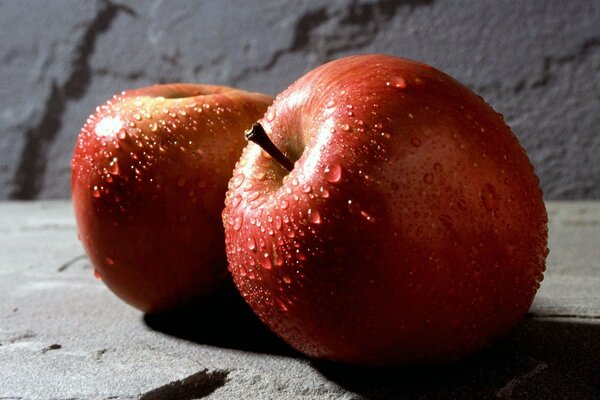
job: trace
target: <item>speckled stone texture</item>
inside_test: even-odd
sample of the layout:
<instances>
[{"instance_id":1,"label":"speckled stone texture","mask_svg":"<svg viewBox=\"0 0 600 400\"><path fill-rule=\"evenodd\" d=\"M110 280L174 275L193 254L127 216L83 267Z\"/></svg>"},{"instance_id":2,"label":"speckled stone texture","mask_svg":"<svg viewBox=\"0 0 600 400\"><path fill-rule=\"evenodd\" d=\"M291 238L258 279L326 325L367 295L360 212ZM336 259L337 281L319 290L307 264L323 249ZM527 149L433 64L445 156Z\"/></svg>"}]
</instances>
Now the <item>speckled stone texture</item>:
<instances>
[{"instance_id":1,"label":"speckled stone texture","mask_svg":"<svg viewBox=\"0 0 600 400\"><path fill-rule=\"evenodd\" d=\"M220 294L187 309L164 315L144 315L120 301L99 281L95 279L78 241L70 202L3 202L0 208L0 399L111 399L180 400L204 398L211 399L422 399L529 399L596 400L600 398L600 232L600 202L549 203L550 252L545 279L527 318L503 339L464 361L447 365L375 369L363 369L313 361L293 352L262 325L235 292Z\"/></svg>"},{"instance_id":2,"label":"speckled stone texture","mask_svg":"<svg viewBox=\"0 0 600 400\"><path fill-rule=\"evenodd\" d=\"M311 68L334 58L356 53L381 52L420 60L442 69L479 93L506 117L534 161L548 199L599 199L600 191L600 61L600 2L585 0L478 1L408 0L314 0L301 2L293 0L151 1L0 1L0 199L69 198L69 164L76 135L89 114L116 91L161 82L179 81L224 84L275 95Z\"/></svg>"}]
</instances>

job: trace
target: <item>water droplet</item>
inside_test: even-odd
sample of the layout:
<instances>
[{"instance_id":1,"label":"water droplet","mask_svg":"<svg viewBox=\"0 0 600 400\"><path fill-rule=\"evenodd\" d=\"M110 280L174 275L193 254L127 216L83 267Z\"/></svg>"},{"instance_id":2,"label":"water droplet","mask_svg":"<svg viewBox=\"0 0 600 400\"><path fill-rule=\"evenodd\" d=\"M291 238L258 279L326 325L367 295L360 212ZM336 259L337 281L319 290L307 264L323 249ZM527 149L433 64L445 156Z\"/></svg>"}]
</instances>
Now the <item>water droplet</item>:
<instances>
[{"instance_id":1,"label":"water droplet","mask_svg":"<svg viewBox=\"0 0 600 400\"><path fill-rule=\"evenodd\" d=\"M231 202L231 206L234 208L238 206L241 203L242 199L241 195L237 194L232 198Z\"/></svg>"},{"instance_id":2,"label":"water droplet","mask_svg":"<svg viewBox=\"0 0 600 400\"><path fill-rule=\"evenodd\" d=\"M140 114L134 114L134 119L137 121L141 121L142 119L142 118Z\"/></svg>"},{"instance_id":3,"label":"water droplet","mask_svg":"<svg viewBox=\"0 0 600 400\"><path fill-rule=\"evenodd\" d=\"M361 216L367 220L369 222L374 222L375 220L375 218L371 215L365 211L363 210L360 211Z\"/></svg>"},{"instance_id":4,"label":"water droplet","mask_svg":"<svg viewBox=\"0 0 600 400\"><path fill-rule=\"evenodd\" d=\"M394 77L389 80L391 81L386 82L386 85L392 87L399 89L404 89L408 86L407 85L406 81L401 77Z\"/></svg>"},{"instance_id":5,"label":"water droplet","mask_svg":"<svg viewBox=\"0 0 600 400\"><path fill-rule=\"evenodd\" d=\"M347 132L350 131L350 127L349 124L343 124L341 127L343 131Z\"/></svg>"},{"instance_id":6,"label":"water droplet","mask_svg":"<svg viewBox=\"0 0 600 400\"><path fill-rule=\"evenodd\" d=\"M423 179L424 183L428 184L432 184L434 180L434 176L430 173L426 173L423 177Z\"/></svg>"},{"instance_id":7,"label":"water droplet","mask_svg":"<svg viewBox=\"0 0 600 400\"><path fill-rule=\"evenodd\" d=\"M156 130L157 132L158 127L159 126L155 123L151 123L149 126L151 131L155 132Z\"/></svg>"},{"instance_id":8,"label":"water droplet","mask_svg":"<svg viewBox=\"0 0 600 400\"><path fill-rule=\"evenodd\" d=\"M92 192L92 196L95 198L99 198L101 195L101 193L98 187L96 186L95 185Z\"/></svg>"},{"instance_id":9,"label":"water droplet","mask_svg":"<svg viewBox=\"0 0 600 400\"><path fill-rule=\"evenodd\" d=\"M250 202L254 201L259 198L261 194L260 193L259 191L254 191L248 195L248 201Z\"/></svg>"},{"instance_id":10,"label":"water droplet","mask_svg":"<svg viewBox=\"0 0 600 400\"><path fill-rule=\"evenodd\" d=\"M270 122L272 122L275 118L276 114L274 110L271 108L270 107L265 116L267 121Z\"/></svg>"},{"instance_id":11,"label":"water droplet","mask_svg":"<svg viewBox=\"0 0 600 400\"><path fill-rule=\"evenodd\" d=\"M284 312L287 312L288 310L287 306L283 303L284 302L277 298L276 297L275 302L280 310Z\"/></svg>"},{"instance_id":12,"label":"water droplet","mask_svg":"<svg viewBox=\"0 0 600 400\"><path fill-rule=\"evenodd\" d=\"M117 135L118 139L122 140L126 138L127 136L127 132L123 129L119 130L119 131Z\"/></svg>"},{"instance_id":13,"label":"water droplet","mask_svg":"<svg viewBox=\"0 0 600 400\"><path fill-rule=\"evenodd\" d=\"M119 167L116 156L111 162L108 169L109 174L114 175L119 175L120 172Z\"/></svg>"},{"instance_id":14,"label":"water droplet","mask_svg":"<svg viewBox=\"0 0 600 400\"><path fill-rule=\"evenodd\" d=\"M327 108L331 108L335 106L336 104L337 103L333 100L330 100L326 105Z\"/></svg>"},{"instance_id":15,"label":"water droplet","mask_svg":"<svg viewBox=\"0 0 600 400\"><path fill-rule=\"evenodd\" d=\"M245 178L245 175L243 174L239 174L235 176L232 181L232 188L234 189L239 188L242 184Z\"/></svg>"},{"instance_id":16,"label":"water droplet","mask_svg":"<svg viewBox=\"0 0 600 400\"><path fill-rule=\"evenodd\" d=\"M246 245L249 250L254 251L256 248L256 244L255 239L251 236L249 237L248 237Z\"/></svg>"},{"instance_id":17,"label":"water droplet","mask_svg":"<svg viewBox=\"0 0 600 400\"><path fill-rule=\"evenodd\" d=\"M284 275L282 279L284 283L289 284L291 284L292 281L290 277L286 275Z\"/></svg>"},{"instance_id":18,"label":"water droplet","mask_svg":"<svg viewBox=\"0 0 600 400\"><path fill-rule=\"evenodd\" d=\"M272 268L272 263L270 259L269 254L265 252L266 253L263 253L260 259L260 262L263 268L267 270L273 269Z\"/></svg>"},{"instance_id":19,"label":"water droplet","mask_svg":"<svg viewBox=\"0 0 600 400\"><path fill-rule=\"evenodd\" d=\"M241 228L243 221L243 217L244 216L240 215L236 217L235 216L233 223L233 227L235 231L239 231Z\"/></svg>"},{"instance_id":20,"label":"water droplet","mask_svg":"<svg viewBox=\"0 0 600 400\"><path fill-rule=\"evenodd\" d=\"M103 279L102 278L100 272L96 269L94 269L94 277L99 280Z\"/></svg>"},{"instance_id":21,"label":"water droplet","mask_svg":"<svg viewBox=\"0 0 600 400\"><path fill-rule=\"evenodd\" d=\"M325 187L322 186L319 188L318 195L323 198L328 198L329 196L329 192Z\"/></svg>"},{"instance_id":22,"label":"water droplet","mask_svg":"<svg viewBox=\"0 0 600 400\"><path fill-rule=\"evenodd\" d=\"M415 137L414 137L410 139L410 141L411 145L415 147L419 147L421 144L421 140Z\"/></svg>"},{"instance_id":23,"label":"water droplet","mask_svg":"<svg viewBox=\"0 0 600 400\"><path fill-rule=\"evenodd\" d=\"M113 259L109 257L105 257L105 261L107 265L113 266L115 263Z\"/></svg>"},{"instance_id":24,"label":"water droplet","mask_svg":"<svg viewBox=\"0 0 600 400\"><path fill-rule=\"evenodd\" d=\"M280 205L281 210L282 209L287 209L289 205L289 202L285 200L281 200L279 205Z\"/></svg>"},{"instance_id":25,"label":"water droplet","mask_svg":"<svg viewBox=\"0 0 600 400\"><path fill-rule=\"evenodd\" d=\"M306 260L306 255L303 253L298 249L296 251L296 257L297 259L302 261Z\"/></svg>"},{"instance_id":26,"label":"water droplet","mask_svg":"<svg viewBox=\"0 0 600 400\"><path fill-rule=\"evenodd\" d=\"M320 214L317 210L309 209L308 212L308 217L310 222L314 224L320 224L321 222L321 218Z\"/></svg>"},{"instance_id":27,"label":"water droplet","mask_svg":"<svg viewBox=\"0 0 600 400\"><path fill-rule=\"evenodd\" d=\"M498 196L496 192L495 188L492 184L488 183L483 188L481 194L481 198L485 208L491 211L496 209L499 207Z\"/></svg>"},{"instance_id":28,"label":"water droplet","mask_svg":"<svg viewBox=\"0 0 600 400\"><path fill-rule=\"evenodd\" d=\"M334 183L339 182L341 178L342 172L341 166L338 164L330 164L332 165L327 165L324 171L325 175L325 179L329 182Z\"/></svg>"}]
</instances>

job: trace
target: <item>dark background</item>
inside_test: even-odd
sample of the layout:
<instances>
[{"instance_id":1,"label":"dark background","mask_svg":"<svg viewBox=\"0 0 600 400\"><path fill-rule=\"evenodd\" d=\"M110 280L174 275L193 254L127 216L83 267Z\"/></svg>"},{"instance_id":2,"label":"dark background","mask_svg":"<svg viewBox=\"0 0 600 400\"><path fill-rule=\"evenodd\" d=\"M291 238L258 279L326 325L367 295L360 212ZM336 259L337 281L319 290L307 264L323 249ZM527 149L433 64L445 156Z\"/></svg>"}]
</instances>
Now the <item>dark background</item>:
<instances>
[{"instance_id":1,"label":"dark background","mask_svg":"<svg viewBox=\"0 0 600 400\"><path fill-rule=\"evenodd\" d=\"M0 199L69 198L70 157L78 131L95 107L120 90L161 82L182 81L230 85L275 95L304 73L323 62L349 54L380 52L421 60L447 72L483 96L497 111L502 112L530 155L540 177L547 199L600 199L600 2L592 0L466 1L447 0L311 1L114 1L0 1Z\"/></svg>"}]
</instances>

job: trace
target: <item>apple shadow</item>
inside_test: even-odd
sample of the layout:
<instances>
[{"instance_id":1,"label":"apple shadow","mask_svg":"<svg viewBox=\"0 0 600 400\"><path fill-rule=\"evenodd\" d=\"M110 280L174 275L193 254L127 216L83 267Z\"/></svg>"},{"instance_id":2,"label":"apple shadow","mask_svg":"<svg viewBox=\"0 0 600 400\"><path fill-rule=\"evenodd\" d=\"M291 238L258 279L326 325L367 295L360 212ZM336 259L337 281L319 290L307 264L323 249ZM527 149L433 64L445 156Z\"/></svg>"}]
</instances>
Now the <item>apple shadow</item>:
<instances>
[{"instance_id":1,"label":"apple shadow","mask_svg":"<svg viewBox=\"0 0 600 400\"><path fill-rule=\"evenodd\" d=\"M167 312L152 314L145 314L143 318L146 325L152 329L165 334L200 344L252 352L295 357L302 357L266 327L252 311L234 287L229 286L217 293L200 299L183 307Z\"/></svg>"},{"instance_id":2,"label":"apple shadow","mask_svg":"<svg viewBox=\"0 0 600 400\"><path fill-rule=\"evenodd\" d=\"M600 399L600 324L573 322L576 320L547 320L529 317L504 338L490 347L460 362L431 366L379 368L362 368L321 361L313 361L313 366L326 378L366 399L568 399Z\"/></svg>"}]
</instances>

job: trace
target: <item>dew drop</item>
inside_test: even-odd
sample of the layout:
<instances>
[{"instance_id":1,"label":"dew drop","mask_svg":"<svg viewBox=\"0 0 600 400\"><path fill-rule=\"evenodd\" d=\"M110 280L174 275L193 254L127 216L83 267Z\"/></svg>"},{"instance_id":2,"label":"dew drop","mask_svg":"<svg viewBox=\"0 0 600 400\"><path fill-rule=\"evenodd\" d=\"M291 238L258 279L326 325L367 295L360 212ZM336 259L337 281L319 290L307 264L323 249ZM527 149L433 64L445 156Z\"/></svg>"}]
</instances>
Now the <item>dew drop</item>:
<instances>
[{"instance_id":1,"label":"dew drop","mask_svg":"<svg viewBox=\"0 0 600 400\"><path fill-rule=\"evenodd\" d=\"M281 200L279 205L281 209L287 209L289 205L289 202L285 200Z\"/></svg>"},{"instance_id":2,"label":"dew drop","mask_svg":"<svg viewBox=\"0 0 600 400\"><path fill-rule=\"evenodd\" d=\"M411 145L415 147L419 147L421 144L421 140L415 137L414 137L410 139L410 141Z\"/></svg>"},{"instance_id":3,"label":"dew drop","mask_svg":"<svg viewBox=\"0 0 600 400\"><path fill-rule=\"evenodd\" d=\"M333 100L330 100L326 105L327 108L331 108L335 106L336 104L337 103Z\"/></svg>"},{"instance_id":4,"label":"dew drop","mask_svg":"<svg viewBox=\"0 0 600 400\"><path fill-rule=\"evenodd\" d=\"M499 208L498 196L496 192L495 188L492 184L488 183L483 188L481 194L481 198L485 208L491 211Z\"/></svg>"},{"instance_id":5,"label":"dew drop","mask_svg":"<svg viewBox=\"0 0 600 400\"><path fill-rule=\"evenodd\" d=\"M266 253L263 253L260 259L260 262L263 268L267 270L273 269L272 268L272 263L270 259L269 254L265 252Z\"/></svg>"},{"instance_id":6,"label":"dew drop","mask_svg":"<svg viewBox=\"0 0 600 400\"><path fill-rule=\"evenodd\" d=\"M291 284L292 281L290 277L286 275L284 275L282 279L284 283L289 284Z\"/></svg>"},{"instance_id":7,"label":"dew drop","mask_svg":"<svg viewBox=\"0 0 600 400\"><path fill-rule=\"evenodd\" d=\"M275 118L276 114L274 110L271 108L270 107L265 116L267 121L270 122L272 122Z\"/></svg>"},{"instance_id":8,"label":"dew drop","mask_svg":"<svg viewBox=\"0 0 600 400\"><path fill-rule=\"evenodd\" d=\"M117 160L117 158L113 158L113 159L109 165L108 172L112 175L119 175L120 171L119 166Z\"/></svg>"},{"instance_id":9,"label":"dew drop","mask_svg":"<svg viewBox=\"0 0 600 400\"><path fill-rule=\"evenodd\" d=\"M335 183L340 181L342 173L341 166L338 164L329 164L331 165L327 165L324 171L325 175L325 178L328 182Z\"/></svg>"},{"instance_id":10,"label":"dew drop","mask_svg":"<svg viewBox=\"0 0 600 400\"><path fill-rule=\"evenodd\" d=\"M322 198L328 198L329 196L329 192L325 187L321 186L318 192L318 195Z\"/></svg>"},{"instance_id":11,"label":"dew drop","mask_svg":"<svg viewBox=\"0 0 600 400\"><path fill-rule=\"evenodd\" d=\"M347 132L350 131L350 127L349 124L343 124L341 127L343 131Z\"/></svg>"},{"instance_id":12,"label":"dew drop","mask_svg":"<svg viewBox=\"0 0 600 400\"><path fill-rule=\"evenodd\" d=\"M107 265L113 266L115 263L113 259L109 257L105 257L105 261Z\"/></svg>"},{"instance_id":13,"label":"dew drop","mask_svg":"<svg viewBox=\"0 0 600 400\"><path fill-rule=\"evenodd\" d=\"M320 214L317 210L309 209L308 212L308 217L310 222L314 224L320 224L321 222L321 218Z\"/></svg>"},{"instance_id":14,"label":"dew drop","mask_svg":"<svg viewBox=\"0 0 600 400\"><path fill-rule=\"evenodd\" d=\"M374 222L375 220L375 218L371 215L365 211L363 210L360 211L361 216L367 220L369 222Z\"/></svg>"},{"instance_id":15,"label":"dew drop","mask_svg":"<svg viewBox=\"0 0 600 400\"><path fill-rule=\"evenodd\" d=\"M240 215L236 217L235 216L233 223L233 227L235 231L239 231L241 228L243 221L243 217L244 216Z\"/></svg>"},{"instance_id":16,"label":"dew drop","mask_svg":"<svg viewBox=\"0 0 600 400\"><path fill-rule=\"evenodd\" d=\"M97 186L94 186L92 193L92 196L95 198L99 198L101 195L101 193Z\"/></svg>"},{"instance_id":17,"label":"dew drop","mask_svg":"<svg viewBox=\"0 0 600 400\"><path fill-rule=\"evenodd\" d=\"M387 82L386 83L387 86L393 87L397 89L404 89L408 86L404 78L400 77L393 77Z\"/></svg>"},{"instance_id":18,"label":"dew drop","mask_svg":"<svg viewBox=\"0 0 600 400\"><path fill-rule=\"evenodd\" d=\"M251 235L247 240L246 245L249 250L254 251L256 248L256 244L255 240Z\"/></svg>"},{"instance_id":19,"label":"dew drop","mask_svg":"<svg viewBox=\"0 0 600 400\"><path fill-rule=\"evenodd\" d=\"M102 279L100 272L96 269L94 269L94 277L99 280L103 280Z\"/></svg>"},{"instance_id":20,"label":"dew drop","mask_svg":"<svg viewBox=\"0 0 600 400\"><path fill-rule=\"evenodd\" d=\"M127 136L127 132L123 129L119 130L119 131L117 135L118 139L122 140L126 138Z\"/></svg>"},{"instance_id":21,"label":"dew drop","mask_svg":"<svg viewBox=\"0 0 600 400\"><path fill-rule=\"evenodd\" d=\"M237 174L232 181L232 188L234 189L239 188L242 184L245 178L245 175L243 174Z\"/></svg>"},{"instance_id":22,"label":"dew drop","mask_svg":"<svg viewBox=\"0 0 600 400\"><path fill-rule=\"evenodd\" d=\"M231 202L231 206L234 208L238 206L241 203L242 199L241 195L237 194L232 198Z\"/></svg>"}]
</instances>

